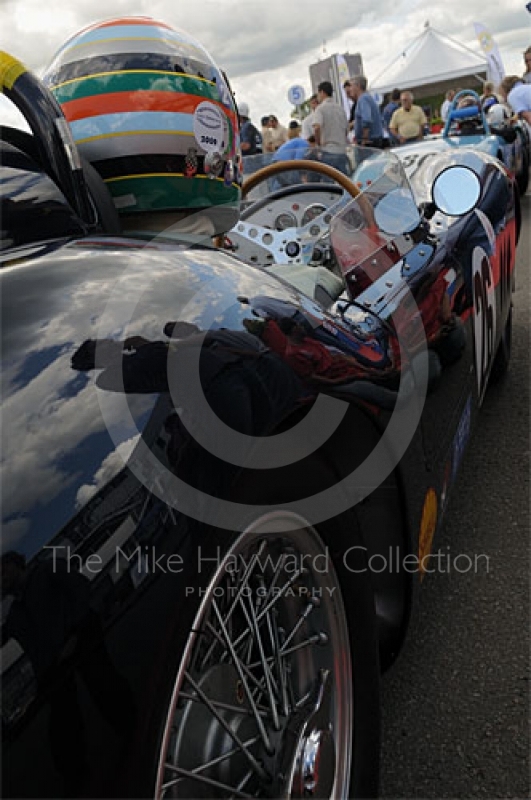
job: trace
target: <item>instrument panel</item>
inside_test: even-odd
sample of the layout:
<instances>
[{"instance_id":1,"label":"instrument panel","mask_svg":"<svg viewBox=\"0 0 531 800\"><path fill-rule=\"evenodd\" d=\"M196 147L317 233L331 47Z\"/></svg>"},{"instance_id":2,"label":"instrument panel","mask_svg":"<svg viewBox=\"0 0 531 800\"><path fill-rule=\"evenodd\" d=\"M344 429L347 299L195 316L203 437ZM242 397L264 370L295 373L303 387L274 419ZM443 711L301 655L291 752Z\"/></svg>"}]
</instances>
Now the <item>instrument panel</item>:
<instances>
[{"instance_id":1,"label":"instrument panel","mask_svg":"<svg viewBox=\"0 0 531 800\"><path fill-rule=\"evenodd\" d=\"M300 228L305 226L315 219L326 213L327 209L337 203L338 199L343 193L342 188L331 185L326 188L301 191L292 191L279 197L270 197L262 202L257 203L254 211L248 215L243 212L242 217L246 222L256 224L266 228L281 231L291 228ZM324 217L325 225L331 222Z\"/></svg>"}]
</instances>

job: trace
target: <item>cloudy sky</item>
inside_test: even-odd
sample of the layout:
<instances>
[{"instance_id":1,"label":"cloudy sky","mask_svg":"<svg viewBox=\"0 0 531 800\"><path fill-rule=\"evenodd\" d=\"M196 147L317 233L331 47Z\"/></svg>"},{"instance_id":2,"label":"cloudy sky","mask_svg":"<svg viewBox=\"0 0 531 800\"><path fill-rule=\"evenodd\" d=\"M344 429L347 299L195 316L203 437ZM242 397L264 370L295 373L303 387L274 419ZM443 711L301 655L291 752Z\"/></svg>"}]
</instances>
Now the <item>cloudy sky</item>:
<instances>
[{"instance_id":1,"label":"cloudy sky","mask_svg":"<svg viewBox=\"0 0 531 800\"><path fill-rule=\"evenodd\" d=\"M39 74L65 39L79 28L98 20L124 14L146 14L183 28L201 41L221 68L227 72L238 99L248 101L255 123L265 114L274 113L286 124L292 108L287 99L288 87L300 83L309 94L310 86L308 66L326 53L360 52L369 81L374 80L400 53L402 49L422 32L425 22L480 53L472 23L481 22L489 28L499 48L507 74L521 74L523 70L522 52L531 42L531 16L525 7L525 0L506 0L499 2L480 0L432 0L372 0L370 6L349 0L199 0L0 0L0 49L10 52ZM0 107L0 120L13 122L5 101Z\"/></svg>"}]
</instances>

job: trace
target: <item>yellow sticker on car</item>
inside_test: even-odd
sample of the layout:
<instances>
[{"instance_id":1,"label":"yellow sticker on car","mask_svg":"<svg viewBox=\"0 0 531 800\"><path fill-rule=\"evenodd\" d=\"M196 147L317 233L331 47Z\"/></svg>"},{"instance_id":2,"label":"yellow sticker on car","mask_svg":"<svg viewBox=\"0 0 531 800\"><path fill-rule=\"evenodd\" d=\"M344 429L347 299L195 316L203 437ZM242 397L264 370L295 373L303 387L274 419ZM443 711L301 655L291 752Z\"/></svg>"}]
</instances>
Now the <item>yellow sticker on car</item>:
<instances>
[{"instance_id":1,"label":"yellow sticker on car","mask_svg":"<svg viewBox=\"0 0 531 800\"><path fill-rule=\"evenodd\" d=\"M6 88L11 90L15 82L21 75L27 71L26 67L19 61L4 51L0 51L0 92L3 92Z\"/></svg>"},{"instance_id":2,"label":"yellow sticker on car","mask_svg":"<svg viewBox=\"0 0 531 800\"><path fill-rule=\"evenodd\" d=\"M419 539L419 571L422 579L427 568L431 551L433 539L437 524L438 506L437 494L433 488L430 488L426 494L423 507Z\"/></svg>"}]
</instances>

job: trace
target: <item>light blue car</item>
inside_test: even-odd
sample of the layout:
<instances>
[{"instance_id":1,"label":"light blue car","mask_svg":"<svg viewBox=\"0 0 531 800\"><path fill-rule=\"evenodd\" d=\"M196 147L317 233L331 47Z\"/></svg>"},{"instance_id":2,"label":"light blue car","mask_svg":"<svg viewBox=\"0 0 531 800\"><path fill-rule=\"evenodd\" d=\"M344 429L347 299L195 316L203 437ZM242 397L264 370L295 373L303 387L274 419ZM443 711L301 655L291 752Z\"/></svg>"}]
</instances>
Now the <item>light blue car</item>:
<instances>
[{"instance_id":1,"label":"light blue car","mask_svg":"<svg viewBox=\"0 0 531 800\"><path fill-rule=\"evenodd\" d=\"M430 137L420 142L394 148L404 166L409 178L413 177L425 159L435 154L447 154L452 151L456 152L464 149L484 152L498 159L515 178L520 194L525 194L528 184L530 160L530 140L526 124L521 122L493 124L491 111L487 115L481 107L480 97L474 92L467 89L457 94L451 106L443 132L439 135ZM465 97L469 104L464 107L459 107Z\"/></svg>"}]
</instances>

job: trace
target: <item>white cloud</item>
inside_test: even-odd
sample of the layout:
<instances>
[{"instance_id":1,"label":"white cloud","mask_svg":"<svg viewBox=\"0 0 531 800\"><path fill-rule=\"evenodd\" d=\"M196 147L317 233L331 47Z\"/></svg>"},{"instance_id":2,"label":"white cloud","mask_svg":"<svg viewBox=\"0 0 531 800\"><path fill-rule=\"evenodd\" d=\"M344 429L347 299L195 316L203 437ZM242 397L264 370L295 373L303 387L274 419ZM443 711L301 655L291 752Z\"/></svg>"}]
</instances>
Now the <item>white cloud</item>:
<instances>
[{"instance_id":1,"label":"white cloud","mask_svg":"<svg viewBox=\"0 0 531 800\"><path fill-rule=\"evenodd\" d=\"M481 0L470 0L464 7L461 0L434 0L431 4L388 0L374 0L370 11L360 15L350 0L335 0L325 6L319 0L300 0L288 3L283 0L247 0L205 0L201 3L166 0L138 0L132 9L129 0L50 0L45 5L39 0L7 0L0 9L0 48L11 52L38 72L49 62L56 49L78 29L97 20L125 14L147 14L183 28L204 44L221 68L225 69L239 98L249 102L254 121L268 113L274 113L286 122L292 109L287 100L287 88L297 82L310 91L308 66L321 55L324 39L328 54L347 51L361 52L367 75L372 79L397 55L404 46L421 33L425 22L478 51L478 45L474 35L473 21L481 21L489 27L500 48L507 72L519 74L523 69L522 52L529 43L531 18L525 8L524 0L507 0L502 4L486 4Z\"/></svg>"},{"instance_id":2,"label":"white cloud","mask_svg":"<svg viewBox=\"0 0 531 800\"><path fill-rule=\"evenodd\" d=\"M82 485L79 489L76 495L76 507L79 509L84 505L125 466L130 456L140 437L140 433L118 445L115 450L106 457L98 470L97 470L91 483Z\"/></svg>"}]
</instances>

